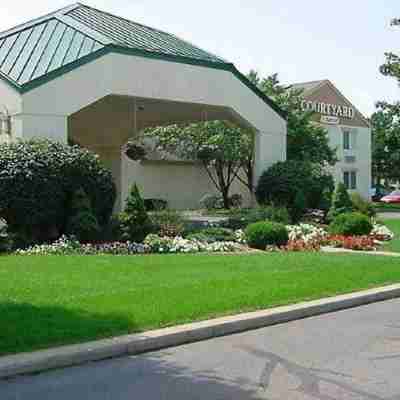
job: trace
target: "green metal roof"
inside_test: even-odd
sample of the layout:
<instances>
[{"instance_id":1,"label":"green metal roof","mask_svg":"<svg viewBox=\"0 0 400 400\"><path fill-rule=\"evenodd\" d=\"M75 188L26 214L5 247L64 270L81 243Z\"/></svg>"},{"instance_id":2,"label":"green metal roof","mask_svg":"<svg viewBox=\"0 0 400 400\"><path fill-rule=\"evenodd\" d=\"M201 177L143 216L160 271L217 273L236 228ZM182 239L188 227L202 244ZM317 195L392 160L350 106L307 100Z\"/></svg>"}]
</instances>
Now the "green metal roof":
<instances>
[{"instance_id":1,"label":"green metal roof","mask_svg":"<svg viewBox=\"0 0 400 400\"><path fill-rule=\"evenodd\" d=\"M23 93L96 58L100 57L108 52L117 52L190 64L198 65L230 71L267 103L281 116L286 117L280 108L260 91L237 70L234 65L171 34L124 19L82 4L77 3L52 13L0 33L0 76L19 91Z\"/></svg>"}]
</instances>

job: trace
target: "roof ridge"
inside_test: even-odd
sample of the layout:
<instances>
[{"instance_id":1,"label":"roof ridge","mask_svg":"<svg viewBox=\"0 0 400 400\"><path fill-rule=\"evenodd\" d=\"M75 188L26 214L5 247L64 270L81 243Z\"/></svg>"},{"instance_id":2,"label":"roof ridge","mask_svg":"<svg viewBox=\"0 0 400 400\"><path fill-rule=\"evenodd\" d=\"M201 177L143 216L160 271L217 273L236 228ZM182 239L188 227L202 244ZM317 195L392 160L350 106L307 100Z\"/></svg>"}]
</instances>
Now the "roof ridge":
<instances>
[{"instance_id":1,"label":"roof ridge","mask_svg":"<svg viewBox=\"0 0 400 400\"><path fill-rule=\"evenodd\" d=\"M0 39L6 38L6 37L11 35L17 32L23 31L41 23L45 22L53 18L57 18L60 15L64 15L68 12L80 6L80 3L74 3L70 5L65 7L64 7L52 12L33 19L29 21L15 26L6 30L0 32Z\"/></svg>"},{"instance_id":2,"label":"roof ridge","mask_svg":"<svg viewBox=\"0 0 400 400\"><path fill-rule=\"evenodd\" d=\"M169 32L152 27L139 22L134 21L124 17L99 9L98 8L81 3L76 3L78 6L93 10L112 17L115 18L120 19L124 21L129 23L134 24L143 28L148 29L156 33L160 33L167 36L172 37L191 46L199 51L206 53L226 63L230 63L230 62L215 54L207 50L207 51L190 42L189 41ZM113 40L109 36L104 34L109 40ZM72 10L73 9L66 11L65 15Z\"/></svg>"}]
</instances>

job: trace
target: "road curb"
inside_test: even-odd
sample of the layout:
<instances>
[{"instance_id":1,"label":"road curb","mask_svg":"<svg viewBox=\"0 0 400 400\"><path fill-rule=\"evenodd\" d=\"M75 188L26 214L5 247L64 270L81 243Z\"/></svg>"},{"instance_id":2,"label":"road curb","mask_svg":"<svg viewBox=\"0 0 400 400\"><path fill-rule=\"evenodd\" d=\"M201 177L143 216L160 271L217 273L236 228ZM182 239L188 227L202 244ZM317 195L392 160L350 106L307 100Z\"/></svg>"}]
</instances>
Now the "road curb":
<instances>
[{"instance_id":1,"label":"road curb","mask_svg":"<svg viewBox=\"0 0 400 400\"><path fill-rule=\"evenodd\" d=\"M64 346L57 348L8 356L0 357L0 378L11 378L19 375L36 373L52 369L67 367L104 359L129 355L134 355L212 338L264 327L359 306L400 297L400 284L333 297L286 306L209 320L185 325L112 338L75 345Z\"/></svg>"}]
</instances>

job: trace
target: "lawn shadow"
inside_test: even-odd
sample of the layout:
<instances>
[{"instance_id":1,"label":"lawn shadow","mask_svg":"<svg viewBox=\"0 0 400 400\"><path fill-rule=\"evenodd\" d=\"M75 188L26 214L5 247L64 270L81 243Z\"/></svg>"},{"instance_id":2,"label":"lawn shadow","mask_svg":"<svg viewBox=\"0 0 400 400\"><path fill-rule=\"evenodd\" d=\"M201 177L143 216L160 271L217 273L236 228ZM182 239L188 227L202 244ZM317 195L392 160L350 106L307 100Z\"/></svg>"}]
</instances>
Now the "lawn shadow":
<instances>
[{"instance_id":1,"label":"lawn shadow","mask_svg":"<svg viewBox=\"0 0 400 400\"><path fill-rule=\"evenodd\" d=\"M77 309L69 309L59 306L37 305L22 303L2 302L0 306L0 356L4 355L41 349L61 345L81 342L128 332L128 330L133 331L135 327L130 320L117 314L90 313Z\"/></svg>"}]
</instances>

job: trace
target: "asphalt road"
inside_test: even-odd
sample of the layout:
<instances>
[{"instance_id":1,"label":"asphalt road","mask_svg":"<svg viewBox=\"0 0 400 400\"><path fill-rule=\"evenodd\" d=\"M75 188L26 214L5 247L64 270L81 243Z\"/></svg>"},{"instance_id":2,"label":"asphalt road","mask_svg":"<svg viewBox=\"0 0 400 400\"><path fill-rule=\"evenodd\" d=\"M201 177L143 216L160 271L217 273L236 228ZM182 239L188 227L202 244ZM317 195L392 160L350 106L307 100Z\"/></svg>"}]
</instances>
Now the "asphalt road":
<instances>
[{"instance_id":1,"label":"asphalt road","mask_svg":"<svg viewBox=\"0 0 400 400\"><path fill-rule=\"evenodd\" d=\"M156 400L160 399L175 400L211 399L220 400L271 399L293 400L304 399L335 400L359 399L376 400L400 399L400 300L394 300L266 328L242 334L220 338L145 355L111 360L4 381L0 381L0 400L44 400L48 399L65 400Z\"/></svg>"}]
</instances>

